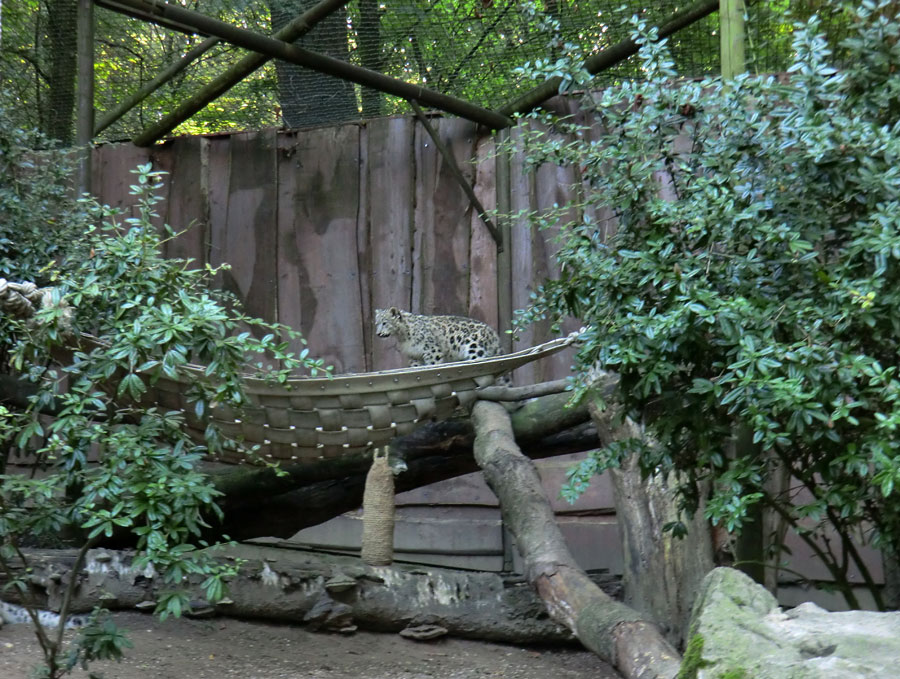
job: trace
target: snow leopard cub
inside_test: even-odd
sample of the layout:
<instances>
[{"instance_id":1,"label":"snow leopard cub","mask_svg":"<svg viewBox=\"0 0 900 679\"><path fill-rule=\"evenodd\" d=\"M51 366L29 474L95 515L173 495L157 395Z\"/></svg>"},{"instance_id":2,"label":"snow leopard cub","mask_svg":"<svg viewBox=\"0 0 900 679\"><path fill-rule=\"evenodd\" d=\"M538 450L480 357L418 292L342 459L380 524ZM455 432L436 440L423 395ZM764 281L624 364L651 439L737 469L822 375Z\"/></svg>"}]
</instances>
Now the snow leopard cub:
<instances>
[{"instance_id":1,"label":"snow leopard cub","mask_svg":"<svg viewBox=\"0 0 900 679\"><path fill-rule=\"evenodd\" d=\"M375 310L375 332L381 338L395 337L399 344L399 350L411 366L431 365L491 357L500 354L500 341L496 331L483 322L466 317L445 315L420 315L400 310L396 307Z\"/></svg>"}]
</instances>

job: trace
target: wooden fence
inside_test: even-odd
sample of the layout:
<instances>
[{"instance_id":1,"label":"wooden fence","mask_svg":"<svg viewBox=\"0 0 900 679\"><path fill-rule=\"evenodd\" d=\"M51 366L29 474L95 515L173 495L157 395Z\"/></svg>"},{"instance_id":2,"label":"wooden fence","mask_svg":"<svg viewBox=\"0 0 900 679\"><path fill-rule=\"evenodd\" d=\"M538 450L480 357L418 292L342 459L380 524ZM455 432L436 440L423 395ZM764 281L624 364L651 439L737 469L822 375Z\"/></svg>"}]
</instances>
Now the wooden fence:
<instances>
[{"instance_id":1,"label":"wooden fence","mask_svg":"<svg viewBox=\"0 0 900 679\"><path fill-rule=\"evenodd\" d=\"M470 315L501 329L509 328L509 314L501 318L502 298L513 309L525 307L533 288L554 271L552 235L512 224L503 254L477 215L430 137L412 117L395 117L339 126L298 131L266 130L239 134L178 138L147 150L124 144L97 147L93 165L93 190L103 203L127 208L134 200L128 193L134 166L148 162L168 173L160 218L178 230L193 226L166 245L166 255L193 258L199 264L230 264L218 283L244 301L247 313L298 328L308 340L311 353L334 365L337 372L371 371L403 365L391 342L373 336L373 309L392 305L415 312ZM477 135L473 124L458 119L437 119L435 126L486 209L496 207L496 162L492 138ZM513 211L567 200L565 182L553 171L525 175L520 158L511 159L510 205ZM569 374L571 352L519 370L515 381L527 383ZM536 344L552 337L545 326L526 329L514 348Z\"/></svg>"}]
</instances>

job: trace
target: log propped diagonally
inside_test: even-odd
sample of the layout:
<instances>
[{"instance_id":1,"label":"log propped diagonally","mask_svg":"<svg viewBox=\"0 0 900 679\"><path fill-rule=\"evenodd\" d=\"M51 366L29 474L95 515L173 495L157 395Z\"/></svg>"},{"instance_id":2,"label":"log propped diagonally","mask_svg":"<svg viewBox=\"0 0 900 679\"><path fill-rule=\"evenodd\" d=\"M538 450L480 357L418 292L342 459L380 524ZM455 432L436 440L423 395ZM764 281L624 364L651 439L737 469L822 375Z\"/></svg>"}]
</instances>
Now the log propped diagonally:
<instances>
[{"instance_id":1,"label":"log propped diagonally","mask_svg":"<svg viewBox=\"0 0 900 679\"><path fill-rule=\"evenodd\" d=\"M504 524L512 533L525 563L527 577L545 603L552 617L573 631L582 643L614 666L628 679L674 679L680 667L680 655L666 640L656 625L636 611L612 599L596 586L576 564L555 521L554 513L542 489L537 471L530 459L524 456L517 446L508 415L502 406L482 401L475 404L472 415L476 433L474 448L475 458L482 469L487 482L499 499Z\"/></svg>"}]
</instances>

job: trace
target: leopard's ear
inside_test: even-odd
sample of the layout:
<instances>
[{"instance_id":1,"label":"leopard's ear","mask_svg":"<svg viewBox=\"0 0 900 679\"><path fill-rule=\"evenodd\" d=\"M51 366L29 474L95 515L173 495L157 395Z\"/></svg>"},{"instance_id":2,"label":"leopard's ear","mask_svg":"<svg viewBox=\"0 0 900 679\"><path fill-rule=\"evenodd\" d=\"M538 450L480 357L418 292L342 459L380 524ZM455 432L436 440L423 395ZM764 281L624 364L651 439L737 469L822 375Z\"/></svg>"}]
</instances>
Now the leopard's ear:
<instances>
[{"instance_id":1,"label":"leopard's ear","mask_svg":"<svg viewBox=\"0 0 900 679\"><path fill-rule=\"evenodd\" d=\"M396 306L392 306L389 310L390 315L395 318L398 318L402 316L401 312Z\"/></svg>"}]
</instances>

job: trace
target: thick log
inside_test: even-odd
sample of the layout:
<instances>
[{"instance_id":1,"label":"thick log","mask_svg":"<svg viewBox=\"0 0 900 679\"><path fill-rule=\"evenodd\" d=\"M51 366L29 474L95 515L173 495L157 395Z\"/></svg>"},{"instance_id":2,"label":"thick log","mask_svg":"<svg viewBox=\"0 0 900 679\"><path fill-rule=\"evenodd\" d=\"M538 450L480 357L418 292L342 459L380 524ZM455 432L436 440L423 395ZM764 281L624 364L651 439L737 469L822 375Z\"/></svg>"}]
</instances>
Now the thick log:
<instances>
[{"instance_id":1,"label":"thick log","mask_svg":"<svg viewBox=\"0 0 900 679\"><path fill-rule=\"evenodd\" d=\"M526 567L526 576L545 603L551 616L570 629L585 646L613 665L628 679L671 679L677 675L681 658L653 622L629 607L612 599L596 586L576 564L555 522L554 514L544 494L534 465L517 447L508 415L500 405L482 401L475 404L472 415L476 433L474 454L487 482L499 499L504 523L514 535Z\"/></svg>"},{"instance_id":2,"label":"thick log","mask_svg":"<svg viewBox=\"0 0 900 679\"><path fill-rule=\"evenodd\" d=\"M549 619L540 600L519 576L397 564L373 568L352 557L253 545L237 545L221 555L226 560L243 559L238 575L229 582L226 600L213 604L204 600L199 578L191 578L187 584L192 598L192 615L266 619L308 624L317 630L350 632L356 627L383 632L396 632L421 625L440 626L453 636L514 643L537 643L574 641L571 631ZM172 586L162 582L152 569L139 570L131 568L131 553L100 549L90 550L78 577L71 609L77 613L101 605L112 610L133 609L152 611L158 595ZM31 568L28 575L38 606L58 611L72 574L74 551L49 551L27 553ZM4 597L13 601L17 591L12 587ZM6 574L0 576L0 587L5 582Z\"/></svg>"}]
</instances>

